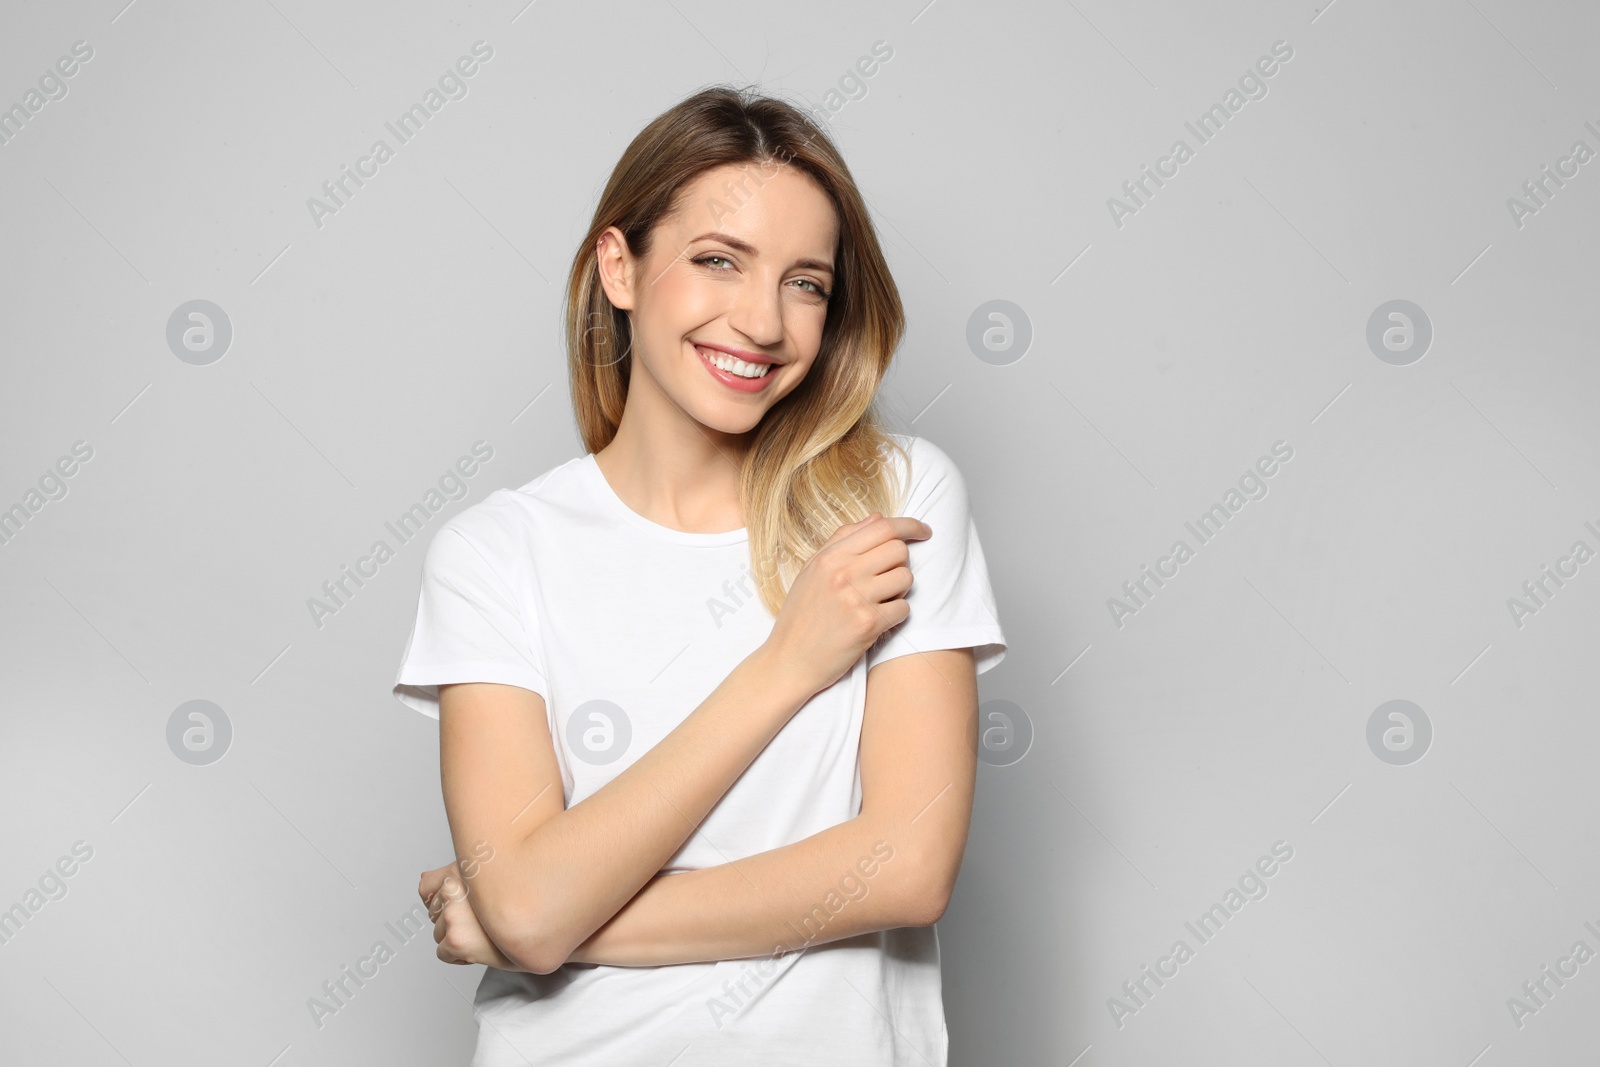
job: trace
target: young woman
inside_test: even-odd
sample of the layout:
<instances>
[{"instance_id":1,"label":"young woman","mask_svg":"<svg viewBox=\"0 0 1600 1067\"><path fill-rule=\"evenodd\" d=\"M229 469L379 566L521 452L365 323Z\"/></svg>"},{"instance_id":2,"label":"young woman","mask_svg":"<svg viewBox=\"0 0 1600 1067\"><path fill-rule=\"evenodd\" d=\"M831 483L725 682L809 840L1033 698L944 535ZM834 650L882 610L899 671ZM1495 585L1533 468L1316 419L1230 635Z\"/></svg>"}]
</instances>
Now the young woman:
<instances>
[{"instance_id":1,"label":"young woman","mask_svg":"<svg viewBox=\"0 0 1600 1067\"><path fill-rule=\"evenodd\" d=\"M457 861L422 877L441 960L488 965L475 999L481 1021L473 1065L944 1065L947 1051L936 930L957 876L970 822L977 739L976 675L1000 662L1006 647L961 473L931 441L881 430L874 399L904 329L902 308L861 196L835 146L803 113L781 101L719 87L693 95L646 126L617 163L572 268L566 313L572 399L587 453L464 510L438 531L426 553L417 617L393 690L404 703L439 720L442 788Z\"/></svg>"}]
</instances>

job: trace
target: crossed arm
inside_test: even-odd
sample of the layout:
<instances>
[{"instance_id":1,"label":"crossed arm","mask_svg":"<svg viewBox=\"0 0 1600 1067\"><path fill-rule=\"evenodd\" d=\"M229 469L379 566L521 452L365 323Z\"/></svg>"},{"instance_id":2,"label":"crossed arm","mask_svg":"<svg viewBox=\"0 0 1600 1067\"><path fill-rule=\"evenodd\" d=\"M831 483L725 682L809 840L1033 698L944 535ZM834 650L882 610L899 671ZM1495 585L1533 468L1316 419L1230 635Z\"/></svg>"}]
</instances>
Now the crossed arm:
<instances>
[{"instance_id":1,"label":"crossed arm","mask_svg":"<svg viewBox=\"0 0 1600 1067\"><path fill-rule=\"evenodd\" d=\"M883 929L933 923L943 914L956 880L969 828L976 766L977 688L971 648L906 655L875 665L869 675L860 750L863 801L860 815L792 844L708 868L651 878L585 940L535 959L518 949L505 910L481 907L471 879L451 893L450 866L425 874L420 890L436 919L441 958L544 973L567 961L625 966L655 966L776 954ZM452 817L458 855L469 853Z\"/></svg>"}]
</instances>

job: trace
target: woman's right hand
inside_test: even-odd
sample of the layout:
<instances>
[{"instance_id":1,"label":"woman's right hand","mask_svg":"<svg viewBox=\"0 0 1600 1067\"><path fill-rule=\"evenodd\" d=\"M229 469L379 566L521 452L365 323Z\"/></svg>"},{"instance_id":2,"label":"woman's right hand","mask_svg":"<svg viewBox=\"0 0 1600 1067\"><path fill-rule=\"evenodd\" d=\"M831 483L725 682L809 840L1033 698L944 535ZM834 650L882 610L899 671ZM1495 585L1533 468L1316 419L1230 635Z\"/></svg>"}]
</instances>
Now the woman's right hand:
<instances>
[{"instance_id":1,"label":"woman's right hand","mask_svg":"<svg viewBox=\"0 0 1600 1067\"><path fill-rule=\"evenodd\" d=\"M910 609L902 597L912 584L907 541L925 539L933 532L927 524L910 517L883 517L875 513L862 521L840 527L798 572L764 646L788 672L804 680L813 694L839 680L883 632L908 618Z\"/></svg>"}]
</instances>

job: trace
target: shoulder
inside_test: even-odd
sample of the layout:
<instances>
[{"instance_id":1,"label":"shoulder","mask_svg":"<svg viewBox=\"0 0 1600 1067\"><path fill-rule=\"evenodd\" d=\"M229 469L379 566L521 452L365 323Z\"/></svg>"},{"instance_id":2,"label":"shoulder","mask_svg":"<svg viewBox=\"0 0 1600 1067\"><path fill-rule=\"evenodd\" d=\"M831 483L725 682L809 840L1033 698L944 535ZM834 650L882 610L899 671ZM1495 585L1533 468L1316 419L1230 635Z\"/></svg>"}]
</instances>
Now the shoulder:
<instances>
[{"instance_id":1,"label":"shoulder","mask_svg":"<svg viewBox=\"0 0 1600 1067\"><path fill-rule=\"evenodd\" d=\"M450 557L469 547L486 561L497 565L522 555L541 529L550 527L552 516L563 510L581 492L577 477L582 456L550 468L516 489L502 488L491 491L484 499L461 510L436 530L429 547L430 558Z\"/></svg>"},{"instance_id":2,"label":"shoulder","mask_svg":"<svg viewBox=\"0 0 1600 1067\"><path fill-rule=\"evenodd\" d=\"M940 486L950 486L964 492L965 484L960 469L950 455L936 443L926 437L892 432L887 435L895 441L905 453L902 459L899 450L888 448L890 462L903 478L908 491L913 496L931 491ZM909 461L909 473L904 469Z\"/></svg>"}]
</instances>

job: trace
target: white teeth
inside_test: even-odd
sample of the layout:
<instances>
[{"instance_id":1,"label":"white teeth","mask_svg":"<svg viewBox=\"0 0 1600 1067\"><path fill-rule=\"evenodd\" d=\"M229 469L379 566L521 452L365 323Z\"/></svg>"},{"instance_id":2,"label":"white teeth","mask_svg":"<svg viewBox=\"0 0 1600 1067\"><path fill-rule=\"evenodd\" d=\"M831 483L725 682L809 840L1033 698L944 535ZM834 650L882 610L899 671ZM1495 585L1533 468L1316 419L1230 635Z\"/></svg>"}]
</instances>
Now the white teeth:
<instances>
[{"instance_id":1,"label":"white teeth","mask_svg":"<svg viewBox=\"0 0 1600 1067\"><path fill-rule=\"evenodd\" d=\"M747 362L714 350L700 348L698 349L714 366L744 378L759 378L767 374L772 364L757 364Z\"/></svg>"}]
</instances>

